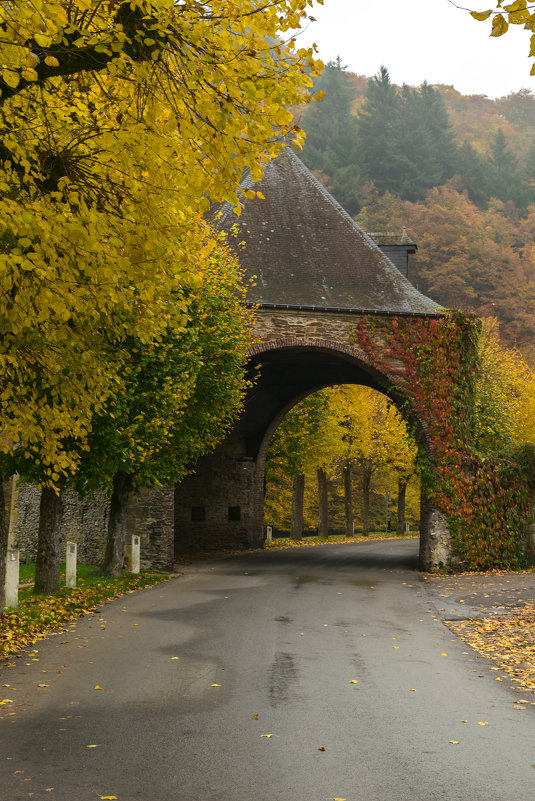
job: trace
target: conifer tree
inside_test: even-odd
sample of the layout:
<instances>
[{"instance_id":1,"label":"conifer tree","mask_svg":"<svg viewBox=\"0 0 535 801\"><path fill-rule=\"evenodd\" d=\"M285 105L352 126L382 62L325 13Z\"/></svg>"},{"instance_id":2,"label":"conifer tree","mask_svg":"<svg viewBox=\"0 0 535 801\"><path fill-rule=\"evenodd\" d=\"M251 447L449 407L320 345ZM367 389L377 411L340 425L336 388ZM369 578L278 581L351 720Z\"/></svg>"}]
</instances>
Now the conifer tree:
<instances>
[{"instance_id":1,"label":"conifer tree","mask_svg":"<svg viewBox=\"0 0 535 801\"><path fill-rule=\"evenodd\" d=\"M319 170L329 178L329 188L333 195L348 212L353 215L359 211L361 203L360 192L362 180L358 160L356 133L356 118L351 112L352 93L340 57L327 64L323 73L314 83L315 90L326 93L321 102L308 107L302 123L307 135L302 155L303 161L313 170Z\"/></svg>"}]
</instances>

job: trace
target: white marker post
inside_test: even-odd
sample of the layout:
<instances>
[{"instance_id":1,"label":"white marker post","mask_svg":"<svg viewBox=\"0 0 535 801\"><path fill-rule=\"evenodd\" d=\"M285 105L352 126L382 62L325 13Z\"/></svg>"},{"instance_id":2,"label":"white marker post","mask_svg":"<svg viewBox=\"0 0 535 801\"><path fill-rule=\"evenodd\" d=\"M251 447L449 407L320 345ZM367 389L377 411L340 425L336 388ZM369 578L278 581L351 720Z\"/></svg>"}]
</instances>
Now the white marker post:
<instances>
[{"instance_id":1,"label":"white marker post","mask_svg":"<svg viewBox=\"0 0 535 801\"><path fill-rule=\"evenodd\" d=\"M266 531L266 542L271 544L272 543L273 535L273 530L272 526L267 526Z\"/></svg>"},{"instance_id":2,"label":"white marker post","mask_svg":"<svg viewBox=\"0 0 535 801\"><path fill-rule=\"evenodd\" d=\"M77 544L73 542L66 542L66 587L72 588L76 588L77 570Z\"/></svg>"},{"instance_id":3,"label":"white marker post","mask_svg":"<svg viewBox=\"0 0 535 801\"><path fill-rule=\"evenodd\" d=\"M131 572L138 574L140 571L140 535L132 535L131 558Z\"/></svg>"},{"instance_id":4,"label":"white marker post","mask_svg":"<svg viewBox=\"0 0 535 801\"><path fill-rule=\"evenodd\" d=\"M20 568L20 553L18 549L8 549L7 554L5 585L5 606L14 609L18 608L19 566Z\"/></svg>"},{"instance_id":5,"label":"white marker post","mask_svg":"<svg viewBox=\"0 0 535 801\"><path fill-rule=\"evenodd\" d=\"M410 524L411 523L407 522L405 524L405 532L406 534L410 534Z\"/></svg>"}]
</instances>

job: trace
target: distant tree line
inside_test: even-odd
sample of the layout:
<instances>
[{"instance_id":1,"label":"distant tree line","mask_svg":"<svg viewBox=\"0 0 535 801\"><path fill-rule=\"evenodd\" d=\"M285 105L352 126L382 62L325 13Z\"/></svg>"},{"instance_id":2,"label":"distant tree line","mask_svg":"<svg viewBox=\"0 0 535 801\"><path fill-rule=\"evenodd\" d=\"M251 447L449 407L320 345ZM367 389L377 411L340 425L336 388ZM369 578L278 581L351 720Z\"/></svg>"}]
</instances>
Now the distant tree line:
<instances>
[{"instance_id":1,"label":"distant tree line","mask_svg":"<svg viewBox=\"0 0 535 801\"><path fill-rule=\"evenodd\" d=\"M419 247L408 276L419 289L447 307L457 307L484 316L497 316L505 343L518 346L529 359L535 358L535 197L535 96L526 89L495 101L482 96L463 97L452 87L395 87L385 66L369 81L345 72L340 59L329 63L316 82L316 89L326 92L323 101L308 108L301 121L307 136L302 158L346 210L368 231L401 231L405 227Z\"/></svg>"}]
</instances>

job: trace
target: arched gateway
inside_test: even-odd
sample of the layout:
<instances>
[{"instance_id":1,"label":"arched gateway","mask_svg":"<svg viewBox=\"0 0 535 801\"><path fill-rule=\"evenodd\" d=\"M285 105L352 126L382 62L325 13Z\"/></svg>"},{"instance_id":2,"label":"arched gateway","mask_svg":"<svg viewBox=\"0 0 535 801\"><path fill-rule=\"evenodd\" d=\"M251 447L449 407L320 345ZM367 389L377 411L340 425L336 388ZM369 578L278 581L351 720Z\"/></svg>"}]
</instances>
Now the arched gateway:
<instances>
[{"instance_id":1,"label":"arched gateway","mask_svg":"<svg viewBox=\"0 0 535 801\"><path fill-rule=\"evenodd\" d=\"M246 200L239 219L228 205L221 208L215 224L226 232L249 281L248 302L255 304L255 343L249 351L249 370L254 383L246 398L244 411L231 434L212 455L201 460L193 474L175 488L175 548L177 552L204 548L258 546L263 542L263 491L265 456L273 432L288 410L306 395L328 385L358 383L385 392L399 404L413 401L407 391L410 380L407 364L389 343L389 332L398 327L426 329L444 316L435 303L417 291L288 148L266 167L264 179L255 186L246 180L243 188L260 192L264 196ZM449 535L443 514L423 500L421 532L421 565L427 568L448 560ZM409 408L423 444L427 444L427 421L413 402Z\"/></svg>"}]
</instances>

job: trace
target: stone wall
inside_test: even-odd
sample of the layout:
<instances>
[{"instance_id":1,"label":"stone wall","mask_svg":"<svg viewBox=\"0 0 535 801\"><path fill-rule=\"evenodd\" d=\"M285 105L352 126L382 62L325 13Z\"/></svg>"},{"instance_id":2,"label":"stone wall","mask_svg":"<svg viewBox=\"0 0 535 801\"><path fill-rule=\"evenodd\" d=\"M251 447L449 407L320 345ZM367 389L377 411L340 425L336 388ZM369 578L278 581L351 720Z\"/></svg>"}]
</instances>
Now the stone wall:
<instances>
[{"instance_id":1,"label":"stone wall","mask_svg":"<svg viewBox=\"0 0 535 801\"><path fill-rule=\"evenodd\" d=\"M162 488L157 490L146 490L130 498L127 519L127 540L133 533L141 535L141 569L173 570L173 488ZM62 543L62 561L65 556L65 543L70 540L78 544L78 559L80 563L97 565L102 562L104 553L109 511L109 494L105 491L97 492L92 498L81 501L71 488L64 493L61 527ZM18 488L17 518L10 545L21 550L21 562L35 562L39 521L40 490L34 485L20 484Z\"/></svg>"},{"instance_id":2,"label":"stone wall","mask_svg":"<svg viewBox=\"0 0 535 801\"><path fill-rule=\"evenodd\" d=\"M254 461L242 458L232 458L219 451L212 456L203 458L196 467L196 473L188 477L176 486L174 509L175 539L175 553L189 553L210 549L243 548L260 545L262 538L262 520L257 518L259 506L256 502L256 466Z\"/></svg>"}]
</instances>

